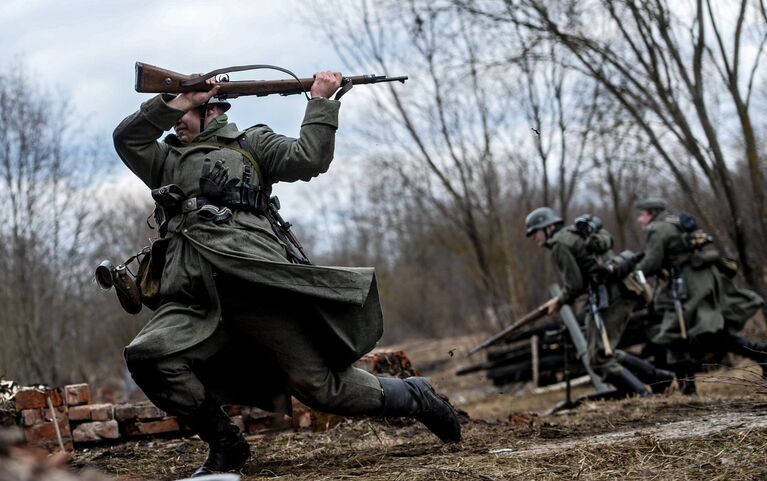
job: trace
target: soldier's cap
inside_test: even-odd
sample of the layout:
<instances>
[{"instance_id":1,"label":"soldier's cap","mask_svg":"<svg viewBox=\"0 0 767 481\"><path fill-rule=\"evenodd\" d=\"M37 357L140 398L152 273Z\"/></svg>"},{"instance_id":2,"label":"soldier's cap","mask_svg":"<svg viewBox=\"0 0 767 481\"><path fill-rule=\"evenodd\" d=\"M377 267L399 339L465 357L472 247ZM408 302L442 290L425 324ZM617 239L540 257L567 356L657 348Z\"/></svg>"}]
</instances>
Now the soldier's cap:
<instances>
[{"instance_id":1,"label":"soldier's cap","mask_svg":"<svg viewBox=\"0 0 767 481\"><path fill-rule=\"evenodd\" d=\"M532 211L526 218L526 236L528 237L532 235L536 230L544 228L550 225L563 223L563 219L552 209L548 207L541 207Z\"/></svg>"},{"instance_id":2,"label":"soldier's cap","mask_svg":"<svg viewBox=\"0 0 767 481\"><path fill-rule=\"evenodd\" d=\"M637 202L635 206L637 210L644 210L648 211L653 210L657 210L661 211L667 209L667 202L663 199L659 197L647 197Z\"/></svg>"}]
</instances>

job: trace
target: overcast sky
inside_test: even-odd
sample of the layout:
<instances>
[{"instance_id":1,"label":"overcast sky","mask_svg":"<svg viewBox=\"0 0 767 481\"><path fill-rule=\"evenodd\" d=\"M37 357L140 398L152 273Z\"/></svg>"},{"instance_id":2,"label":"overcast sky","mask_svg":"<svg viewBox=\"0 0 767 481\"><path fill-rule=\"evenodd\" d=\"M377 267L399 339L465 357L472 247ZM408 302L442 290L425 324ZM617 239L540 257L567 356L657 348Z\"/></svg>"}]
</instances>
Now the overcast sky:
<instances>
[{"instance_id":1,"label":"overcast sky","mask_svg":"<svg viewBox=\"0 0 767 481\"><path fill-rule=\"evenodd\" d=\"M340 59L319 33L313 32L300 20L299 9L307 5L298 1L230 0L225 2L136 0L128 2L85 0L0 0L0 69L4 70L19 60L43 86L57 89L74 102L78 113L91 122L90 132L104 137L105 142L111 145L111 132L120 120L137 109L140 103L152 95L134 92L134 63L139 61L182 73L203 72L227 66L250 64L275 64L292 70L300 77L307 77L319 70L344 70ZM256 123L268 123L276 132L296 136L307 100L302 96L247 97L234 100L230 117L241 129ZM276 189L287 209L302 218L306 212L294 212L303 205L310 205L299 200L315 187L311 186L283 187L281 183ZM353 94L344 98L336 160L346 152L347 146L343 139L343 113L354 106ZM232 79L285 78L260 70L233 75ZM120 168L120 183L130 185L130 172ZM333 179L322 179L318 184L327 185ZM329 176L341 170L334 165Z\"/></svg>"}]
</instances>

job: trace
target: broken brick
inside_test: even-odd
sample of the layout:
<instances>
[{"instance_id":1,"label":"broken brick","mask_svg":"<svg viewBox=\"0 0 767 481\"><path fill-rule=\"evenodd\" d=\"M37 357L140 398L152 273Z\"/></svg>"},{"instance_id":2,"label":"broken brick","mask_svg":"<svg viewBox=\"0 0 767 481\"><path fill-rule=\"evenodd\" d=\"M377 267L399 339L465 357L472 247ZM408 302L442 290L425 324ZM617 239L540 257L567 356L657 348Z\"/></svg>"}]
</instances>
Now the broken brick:
<instances>
[{"instance_id":1,"label":"broken brick","mask_svg":"<svg viewBox=\"0 0 767 481\"><path fill-rule=\"evenodd\" d=\"M367 371L374 374L387 374L396 377L400 377L421 376L420 372L414 369L411 364L404 351L380 351L367 354L353 364L354 367Z\"/></svg>"},{"instance_id":2,"label":"broken brick","mask_svg":"<svg viewBox=\"0 0 767 481\"><path fill-rule=\"evenodd\" d=\"M136 436L158 434L162 433L175 432L181 430L177 418L170 417L162 420L144 422L140 421L133 423L125 423L124 428L125 434L128 436Z\"/></svg>"},{"instance_id":3,"label":"broken brick","mask_svg":"<svg viewBox=\"0 0 767 481\"><path fill-rule=\"evenodd\" d=\"M113 420L103 421L87 422L76 426L72 431L72 438L75 443L97 442L107 440L119 439L120 435L117 421Z\"/></svg>"},{"instance_id":4,"label":"broken brick","mask_svg":"<svg viewBox=\"0 0 767 481\"><path fill-rule=\"evenodd\" d=\"M21 411L22 426L27 427L43 423L44 422L44 418L42 409L25 409Z\"/></svg>"},{"instance_id":5,"label":"broken brick","mask_svg":"<svg viewBox=\"0 0 767 481\"><path fill-rule=\"evenodd\" d=\"M51 389L29 388L19 390L15 396L15 406L17 411L28 409L48 408L47 400L49 396L54 407L62 406L63 401L60 389Z\"/></svg>"},{"instance_id":6,"label":"broken brick","mask_svg":"<svg viewBox=\"0 0 767 481\"><path fill-rule=\"evenodd\" d=\"M80 384L75 384L64 386L65 399L68 406L74 406L88 404L90 400L89 386L85 382Z\"/></svg>"},{"instance_id":7,"label":"broken brick","mask_svg":"<svg viewBox=\"0 0 767 481\"><path fill-rule=\"evenodd\" d=\"M150 403L141 403L137 404L126 404L114 406L114 418L118 421L146 420L153 419L160 419L166 417L168 413L166 413Z\"/></svg>"}]
</instances>

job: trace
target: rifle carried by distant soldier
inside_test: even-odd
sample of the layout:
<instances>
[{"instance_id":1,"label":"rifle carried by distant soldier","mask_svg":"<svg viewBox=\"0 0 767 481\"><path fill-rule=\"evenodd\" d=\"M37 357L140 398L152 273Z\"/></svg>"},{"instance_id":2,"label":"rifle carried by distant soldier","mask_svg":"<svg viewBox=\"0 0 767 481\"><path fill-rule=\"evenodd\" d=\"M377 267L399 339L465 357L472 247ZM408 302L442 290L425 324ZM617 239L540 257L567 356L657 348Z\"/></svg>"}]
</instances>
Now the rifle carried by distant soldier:
<instances>
[{"instance_id":1,"label":"rifle carried by distant soldier","mask_svg":"<svg viewBox=\"0 0 767 481\"><path fill-rule=\"evenodd\" d=\"M468 352L469 357L480 350L496 344L506 338L510 333L523 326L544 317L547 313L547 308L546 304L542 304L535 309L516 321L511 325L500 332L485 340Z\"/></svg>"},{"instance_id":2,"label":"rifle carried by distant soldier","mask_svg":"<svg viewBox=\"0 0 767 481\"><path fill-rule=\"evenodd\" d=\"M259 64L227 67L219 69L197 76L182 74L144 63L136 62L135 68L136 72L135 91L145 93L180 93L196 91L203 92L210 90L210 85L205 81L212 78L221 85L216 98L223 99L254 95L263 96L277 94L285 96L294 94L298 94L310 91L314 82L314 78L306 78L300 79L289 70L278 66ZM408 78L407 76L389 77L370 74L343 78L341 82L341 88L335 96L336 101L355 85L398 81L404 83ZM230 81L227 73L250 70L269 69L281 71L290 75L294 79L282 80L260 80Z\"/></svg>"}]
</instances>

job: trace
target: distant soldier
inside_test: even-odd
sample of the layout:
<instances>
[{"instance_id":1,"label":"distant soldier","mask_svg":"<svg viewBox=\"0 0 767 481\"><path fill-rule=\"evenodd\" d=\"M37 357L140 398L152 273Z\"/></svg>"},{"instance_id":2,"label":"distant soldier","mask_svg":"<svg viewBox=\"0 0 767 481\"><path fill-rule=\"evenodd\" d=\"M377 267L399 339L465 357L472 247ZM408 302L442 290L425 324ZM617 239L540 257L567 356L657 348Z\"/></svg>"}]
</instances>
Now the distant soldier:
<instances>
[{"instance_id":1,"label":"distant soldier","mask_svg":"<svg viewBox=\"0 0 767 481\"><path fill-rule=\"evenodd\" d=\"M653 307L661 322L651 340L667 348L668 363L673 367L680 382L680 390L685 394L696 394L694 375L699 358L708 353L722 354L732 352L761 363L763 377L767 379L767 343L754 342L738 335L745 323L765 302L757 293L735 287L732 280L737 268L735 262L723 258L713 245L713 238L699 229L694 219L686 214L673 215L666 212L667 203L661 198L646 198L636 204L639 214L637 220L646 233L645 256L637 267L649 276L657 276L658 280L654 297Z\"/></svg>"},{"instance_id":2,"label":"distant soldier","mask_svg":"<svg viewBox=\"0 0 767 481\"><path fill-rule=\"evenodd\" d=\"M542 207L531 212L526 218L527 236L533 238L538 246L550 249L564 284L561 294L546 303L549 315L557 313L563 304L571 304L582 294L588 293L593 303L586 319L586 329L588 340L588 363L593 371L620 391L628 394L649 395L644 383L651 385L656 392L664 390L674 379L673 373L659 369L639 357L615 349L620 341L634 308L642 301L642 287L630 276L631 266L613 276L606 275L605 268L609 260L616 258L612 251L613 239L595 216L581 216L574 225L563 227L563 220L552 208Z\"/></svg>"}]
</instances>

